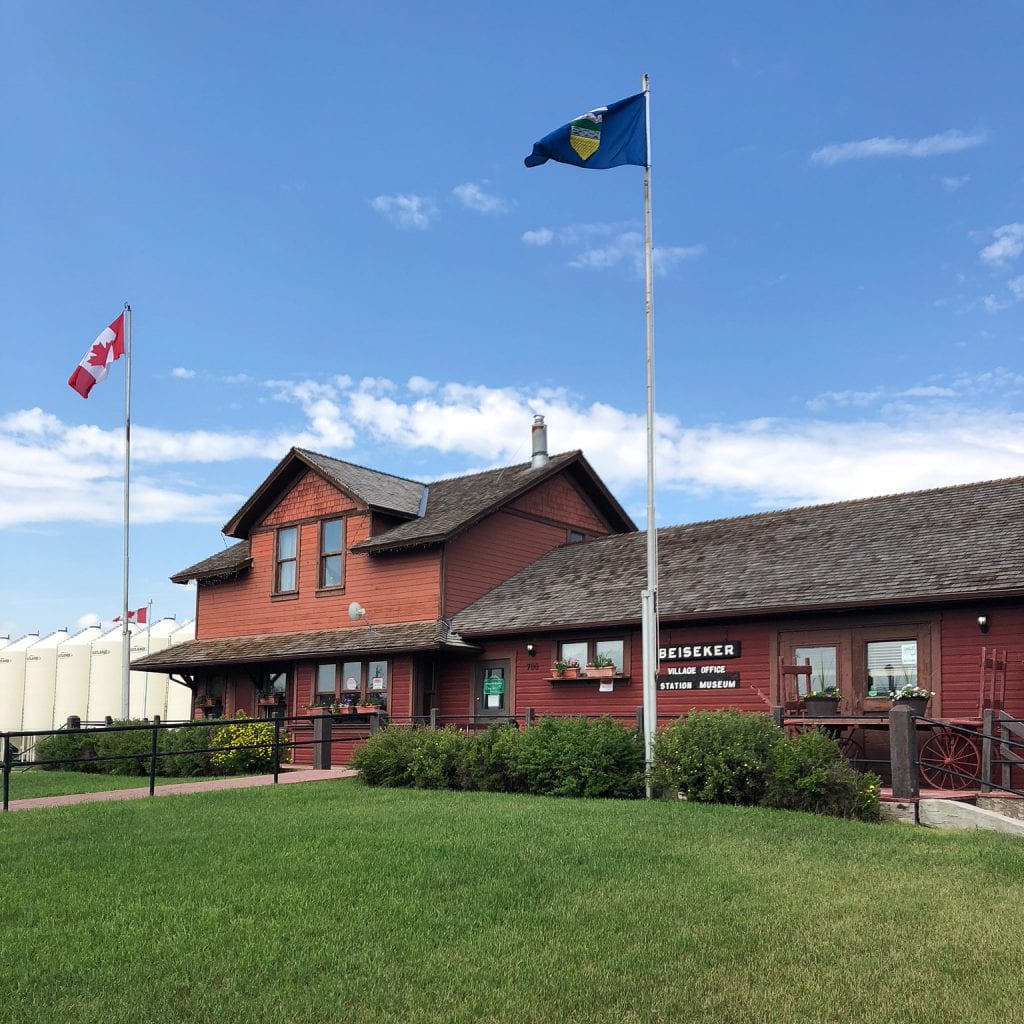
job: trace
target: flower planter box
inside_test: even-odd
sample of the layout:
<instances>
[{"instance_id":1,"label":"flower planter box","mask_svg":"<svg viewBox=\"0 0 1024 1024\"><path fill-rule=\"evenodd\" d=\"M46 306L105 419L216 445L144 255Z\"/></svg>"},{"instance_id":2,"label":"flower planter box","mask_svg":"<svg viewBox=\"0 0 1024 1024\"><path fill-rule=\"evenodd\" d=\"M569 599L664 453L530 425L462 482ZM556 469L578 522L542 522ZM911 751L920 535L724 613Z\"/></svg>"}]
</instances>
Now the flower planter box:
<instances>
[{"instance_id":1,"label":"flower planter box","mask_svg":"<svg viewBox=\"0 0 1024 1024\"><path fill-rule=\"evenodd\" d=\"M283 704L284 700L283 694L275 694L270 696L262 696L258 698L258 705L264 707L271 707Z\"/></svg>"},{"instance_id":2,"label":"flower planter box","mask_svg":"<svg viewBox=\"0 0 1024 1024\"><path fill-rule=\"evenodd\" d=\"M839 706L839 700L834 698L822 697L809 697L805 699L805 713L807 717L823 717L821 718L833 717L837 715Z\"/></svg>"},{"instance_id":3,"label":"flower planter box","mask_svg":"<svg viewBox=\"0 0 1024 1024\"><path fill-rule=\"evenodd\" d=\"M904 706L909 707L915 716L923 717L930 699L926 697L911 697L907 698L901 698L894 702L896 706Z\"/></svg>"},{"instance_id":4,"label":"flower planter box","mask_svg":"<svg viewBox=\"0 0 1024 1024\"><path fill-rule=\"evenodd\" d=\"M599 666L601 667L588 666L586 670L586 676L589 678L612 678L616 673L616 669L614 665L611 666Z\"/></svg>"}]
</instances>

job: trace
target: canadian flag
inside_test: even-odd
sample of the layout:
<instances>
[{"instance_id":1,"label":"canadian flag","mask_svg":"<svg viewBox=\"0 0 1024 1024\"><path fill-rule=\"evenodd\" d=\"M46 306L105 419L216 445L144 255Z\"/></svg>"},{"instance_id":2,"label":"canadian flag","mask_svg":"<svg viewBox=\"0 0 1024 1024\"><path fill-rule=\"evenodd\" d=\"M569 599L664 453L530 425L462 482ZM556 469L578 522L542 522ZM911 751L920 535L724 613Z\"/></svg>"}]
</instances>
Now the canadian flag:
<instances>
[{"instance_id":1,"label":"canadian flag","mask_svg":"<svg viewBox=\"0 0 1024 1024\"><path fill-rule=\"evenodd\" d=\"M69 379L68 384L84 398L88 397L93 386L106 378L110 364L124 354L124 312L98 336Z\"/></svg>"},{"instance_id":2,"label":"canadian flag","mask_svg":"<svg viewBox=\"0 0 1024 1024\"><path fill-rule=\"evenodd\" d=\"M144 606L138 609L128 611L128 621L131 622L133 621L139 624L146 624L147 620L147 607ZM118 622L122 621L122 616L117 616L111 621Z\"/></svg>"}]
</instances>

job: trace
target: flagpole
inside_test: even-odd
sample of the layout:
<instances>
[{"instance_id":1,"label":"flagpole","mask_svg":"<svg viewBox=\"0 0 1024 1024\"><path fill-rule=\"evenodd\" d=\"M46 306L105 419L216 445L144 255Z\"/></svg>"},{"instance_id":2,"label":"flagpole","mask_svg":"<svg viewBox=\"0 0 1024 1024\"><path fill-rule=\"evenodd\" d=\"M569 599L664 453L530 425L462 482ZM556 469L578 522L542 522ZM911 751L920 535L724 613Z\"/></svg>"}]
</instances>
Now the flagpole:
<instances>
[{"instance_id":1,"label":"flagpole","mask_svg":"<svg viewBox=\"0 0 1024 1024\"><path fill-rule=\"evenodd\" d=\"M653 329L653 270L650 172L651 168L650 100L648 74L643 74L642 81L645 109L647 154L644 170L644 220L645 234L644 255L645 277L646 363L647 473L647 529L646 533L647 573L646 589L642 593L642 634L644 745L646 773L646 795L649 800L652 795L651 775L654 739L657 727L657 702L656 679L658 659L658 613L657 600L658 578L657 537L655 506L654 338Z\"/></svg>"},{"instance_id":2,"label":"flagpole","mask_svg":"<svg viewBox=\"0 0 1024 1024\"><path fill-rule=\"evenodd\" d=\"M131 382L131 307L126 302L124 317L125 345L125 421L123 511L123 593L122 618L122 718L126 720L130 717L130 655L129 604L129 504L130 482L130 436Z\"/></svg>"}]
</instances>

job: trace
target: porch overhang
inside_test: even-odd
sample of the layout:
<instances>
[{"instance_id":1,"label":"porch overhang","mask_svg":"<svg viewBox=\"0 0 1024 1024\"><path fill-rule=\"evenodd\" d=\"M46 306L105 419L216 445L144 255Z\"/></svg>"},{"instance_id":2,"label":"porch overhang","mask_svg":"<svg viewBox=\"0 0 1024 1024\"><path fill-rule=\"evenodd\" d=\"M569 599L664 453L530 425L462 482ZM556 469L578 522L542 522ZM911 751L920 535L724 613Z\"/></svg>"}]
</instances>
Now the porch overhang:
<instances>
[{"instance_id":1,"label":"porch overhang","mask_svg":"<svg viewBox=\"0 0 1024 1024\"><path fill-rule=\"evenodd\" d=\"M276 634L266 634L188 641L131 661L132 670L192 675L201 669L311 659L427 652L478 654L480 648L465 642L444 620L422 622L350 627L338 629Z\"/></svg>"}]
</instances>

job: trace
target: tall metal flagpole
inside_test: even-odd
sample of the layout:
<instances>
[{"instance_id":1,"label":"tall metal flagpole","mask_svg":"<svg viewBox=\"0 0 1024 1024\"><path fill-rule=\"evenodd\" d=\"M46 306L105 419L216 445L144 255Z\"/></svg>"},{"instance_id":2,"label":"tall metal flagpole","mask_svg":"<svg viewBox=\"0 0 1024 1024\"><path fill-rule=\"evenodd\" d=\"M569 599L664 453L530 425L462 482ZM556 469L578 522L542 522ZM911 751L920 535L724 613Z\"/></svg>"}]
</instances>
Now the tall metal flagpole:
<instances>
[{"instance_id":1,"label":"tall metal flagpole","mask_svg":"<svg viewBox=\"0 0 1024 1024\"><path fill-rule=\"evenodd\" d=\"M642 594L643 715L647 799L652 797L651 774L654 738L657 727L657 702L656 679L658 659L658 612L657 601L658 577L657 532L655 509L655 484L654 461L655 451L654 392L653 274L650 172L651 166L650 105L649 78L646 73L642 77L642 89L645 99L647 154L644 172L646 371L647 459L647 585Z\"/></svg>"},{"instance_id":2,"label":"tall metal flagpole","mask_svg":"<svg viewBox=\"0 0 1024 1024\"><path fill-rule=\"evenodd\" d=\"M129 505L130 479L130 410L131 388L131 307L126 302L124 317L125 345L125 430L123 508L123 592L122 617L122 718L128 720L130 713L130 641L129 618Z\"/></svg>"}]
</instances>

